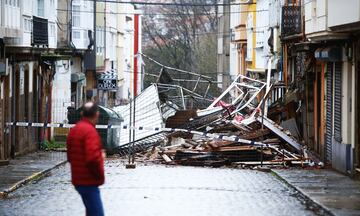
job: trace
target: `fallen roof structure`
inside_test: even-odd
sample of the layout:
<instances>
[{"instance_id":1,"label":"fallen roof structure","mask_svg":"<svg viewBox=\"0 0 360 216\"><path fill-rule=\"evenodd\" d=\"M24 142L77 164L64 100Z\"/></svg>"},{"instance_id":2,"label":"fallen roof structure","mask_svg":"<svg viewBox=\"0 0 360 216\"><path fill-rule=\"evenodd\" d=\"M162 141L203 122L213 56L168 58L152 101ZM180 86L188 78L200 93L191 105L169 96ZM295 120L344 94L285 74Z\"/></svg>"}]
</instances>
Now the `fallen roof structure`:
<instances>
[{"instance_id":1,"label":"fallen roof structure","mask_svg":"<svg viewBox=\"0 0 360 216\"><path fill-rule=\"evenodd\" d=\"M133 140L129 135L129 130L122 135L119 153L124 154L128 152L127 148L131 147L133 152L143 152L151 147L152 158L159 158L167 163L171 163L191 165L218 165L245 161L249 164L256 164L256 162L265 160L269 163L280 164L291 162L303 164L308 162L307 154L303 146L292 136L290 132L282 128L264 114L264 110L272 111L271 103L266 110L265 108L275 94L277 100L280 100L284 85L280 83L264 82L239 74L229 87L216 98L208 97L208 91L212 82L208 77L198 74L168 67L142 54L145 57L162 67L159 73L150 75L157 78L156 82L146 89L135 99L135 123L128 126L155 127L163 128L162 132L154 131L136 133ZM181 85L184 80L174 77L171 71L198 77L190 80L194 82L193 88L189 89L189 85ZM130 104L124 108L114 108L123 116L125 125L129 120ZM181 144L173 142L177 139L182 139ZM199 88L200 84L206 84L206 88ZM159 148L154 152L154 148ZM147 151L146 155L151 154Z\"/></svg>"}]
</instances>

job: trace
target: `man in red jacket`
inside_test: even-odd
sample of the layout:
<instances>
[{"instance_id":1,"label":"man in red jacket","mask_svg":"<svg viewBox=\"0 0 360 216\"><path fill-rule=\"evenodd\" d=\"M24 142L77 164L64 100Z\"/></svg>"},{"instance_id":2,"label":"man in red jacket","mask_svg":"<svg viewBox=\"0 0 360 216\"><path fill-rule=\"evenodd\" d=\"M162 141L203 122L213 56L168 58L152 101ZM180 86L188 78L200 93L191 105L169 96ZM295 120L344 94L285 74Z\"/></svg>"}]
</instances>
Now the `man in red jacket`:
<instances>
[{"instance_id":1,"label":"man in red jacket","mask_svg":"<svg viewBox=\"0 0 360 216\"><path fill-rule=\"evenodd\" d=\"M71 170L72 182L81 197L86 208L86 216L103 216L104 212L99 189L98 187L104 183L104 159L100 137L95 127L99 116L98 106L93 102L86 102L82 108L81 114L82 118L70 131L67 140L67 156L71 166Z\"/></svg>"}]
</instances>

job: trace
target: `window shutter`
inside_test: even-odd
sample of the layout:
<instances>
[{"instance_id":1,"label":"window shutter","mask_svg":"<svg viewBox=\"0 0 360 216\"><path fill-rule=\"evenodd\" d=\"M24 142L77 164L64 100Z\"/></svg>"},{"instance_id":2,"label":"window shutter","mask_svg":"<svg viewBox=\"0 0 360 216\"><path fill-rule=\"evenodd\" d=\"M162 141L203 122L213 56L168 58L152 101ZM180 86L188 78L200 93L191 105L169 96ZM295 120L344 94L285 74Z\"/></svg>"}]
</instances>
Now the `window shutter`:
<instances>
[{"instance_id":1,"label":"window shutter","mask_svg":"<svg viewBox=\"0 0 360 216\"><path fill-rule=\"evenodd\" d=\"M341 133L341 124L342 119L341 115L342 111L342 73L341 75L342 69L342 62L337 62L339 63L335 63L334 92L334 139L339 142L343 141L342 140Z\"/></svg>"},{"instance_id":2,"label":"window shutter","mask_svg":"<svg viewBox=\"0 0 360 216\"><path fill-rule=\"evenodd\" d=\"M325 154L326 160L327 162L331 162L332 158L332 133L333 129L332 118L333 114L332 110L333 102L333 90L332 92L333 86L333 64L334 63L331 62L327 63L326 90L326 140L325 149L326 147Z\"/></svg>"}]
</instances>

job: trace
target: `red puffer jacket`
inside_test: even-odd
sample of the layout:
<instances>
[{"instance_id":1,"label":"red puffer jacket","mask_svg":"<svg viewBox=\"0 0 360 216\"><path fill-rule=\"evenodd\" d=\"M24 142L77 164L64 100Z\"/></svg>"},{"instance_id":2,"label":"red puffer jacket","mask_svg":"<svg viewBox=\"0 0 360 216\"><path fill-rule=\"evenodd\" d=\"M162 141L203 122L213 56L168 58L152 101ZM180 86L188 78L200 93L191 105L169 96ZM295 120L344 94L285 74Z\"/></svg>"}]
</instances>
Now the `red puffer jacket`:
<instances>
[{"instance_id":1,"label":"red puffer jacket","mask_svg":"<svg viewBox=\"0 0 360 216\"><path fill-rule=\"evenodd\" d=\"M104 184L104 160L102 154L102 148L101 141L100 137L93 124L89 120L83 119L77 123L75 127L71 129L68 135L67 142L67 156L71 166L72 183L76 186L98 186Z\"/></svg>"}]
</instances>

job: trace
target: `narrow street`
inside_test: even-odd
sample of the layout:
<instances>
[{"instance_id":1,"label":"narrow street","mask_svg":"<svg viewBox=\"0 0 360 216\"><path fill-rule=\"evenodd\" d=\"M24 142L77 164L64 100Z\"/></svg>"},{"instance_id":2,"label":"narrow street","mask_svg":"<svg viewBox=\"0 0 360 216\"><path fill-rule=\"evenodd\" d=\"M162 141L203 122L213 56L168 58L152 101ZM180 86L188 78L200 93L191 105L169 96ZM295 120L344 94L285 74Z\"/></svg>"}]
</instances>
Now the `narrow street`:
<instances>
[{"instance_id":1,"label":"narrow street","mask_svg":"<svg viewBox=\"0 0 360 216\"><path fill-rule=\"evenodd\" d=\"M117 160L111 160L106 163L106 183L101 189L106 215L139 216L157 216L174 215L178 216L193 215L205 216L250 215L316 215L294 191L270 173L248 170L224 168L204 168L177 166L149 165L141 164L134 170L128 170L124 168L124 162ZM11 194L8 199L0 201L0 215L5 216L26 216L34 215L38 216L77 215L85 215L84 208L78 195L69 181L69 166L65 165L53 171L51 175L35 183L26 186Z\"/></svg>"}]
</instances>

